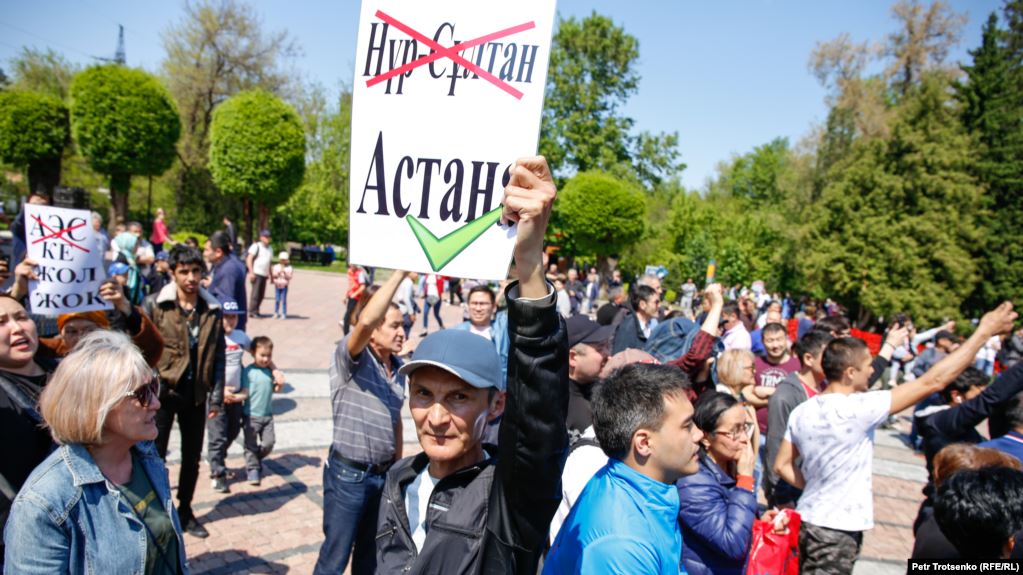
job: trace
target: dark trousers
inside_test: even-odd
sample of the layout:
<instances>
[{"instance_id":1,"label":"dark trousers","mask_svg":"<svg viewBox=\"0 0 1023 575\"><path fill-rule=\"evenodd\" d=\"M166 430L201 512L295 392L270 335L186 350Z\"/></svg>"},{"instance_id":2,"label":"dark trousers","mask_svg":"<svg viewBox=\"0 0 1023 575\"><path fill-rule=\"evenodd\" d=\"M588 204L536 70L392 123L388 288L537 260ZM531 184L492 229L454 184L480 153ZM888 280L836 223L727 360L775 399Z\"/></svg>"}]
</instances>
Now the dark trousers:
<instances>
[{"instance_id":1,"label":"dark trousers","mask_svg":"<svg viewBox=\"0 0 1023 575\"><path fill-rule=\"evenodd\" d=\"M260 305L265 296L267 281L267 276L262 276L254 273L254 279L248 309L248 314L258 316Z\"/></svg>"},{"instance_id":2,"label":"dark trousers","mask_svg":"<svg viewBox=\"0 0 1023 575\"><path fill-rule=\"evenodd\" d=\"M346 336L350 330L352 317L355 309L358 304L358 300L352 298L348 298L346 308L343 324L343 332Z\"/></svg>"},{"instance_id":3,"label":"dark trousers","mask_svg":"<svg viewBox=\"0 0 1023 575\"><path fill-rule=\"evenodd\" d=\"M313 575L336 575L343 572L351 555L352 559L351 575L372 575L376 570L375 541L378 510L386 476L378 475L355 469L329 456L323 474L324 495L323 500L323 529L325 537Z\"/></svg>"},{"instance_id":4,"label":"dark trousers","mask_svg":"<svg viewBox=\"0 0 1023 575\"><path fill-rule=\"evenodd\" d=\"M215 417L207 421L208 439L208 459L211 477L223 477L226 473L225 461L227 452L230 446L237 438L241 430L243 413L243 403L224 403L224 410Z\"/></svg>"},{"instance_id":5,"label":"dark trousers","mask_svg":"<svg viewBox=\"0 0 1023 575\"><path fill-rule=\"evenodd\" d=\"M202 446L206 424L206 410L205 401L196 405L190 394L179 394L173 390L168 390L161 399L161 406L156 415L156 423L158 430L156 445L159 455L166 460L168 444L175 416L177 416L181 439L181 462L178 483L178 512L183 524L192 516L191 504L198 477Z\"/></svg>"}]
</instances>

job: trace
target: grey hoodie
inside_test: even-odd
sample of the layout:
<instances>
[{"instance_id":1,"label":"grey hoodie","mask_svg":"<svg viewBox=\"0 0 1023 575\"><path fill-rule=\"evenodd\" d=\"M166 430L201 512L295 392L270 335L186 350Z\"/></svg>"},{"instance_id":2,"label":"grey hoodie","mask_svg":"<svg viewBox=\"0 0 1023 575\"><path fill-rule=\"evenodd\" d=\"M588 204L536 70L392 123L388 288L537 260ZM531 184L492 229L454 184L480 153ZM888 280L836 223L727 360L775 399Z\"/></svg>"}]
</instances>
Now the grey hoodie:
<instances>
[{"instance_id":1,"label":"grey hoodie","mask_svg":"<svg viewBox=\"0 0 1023 575\"><path fill-rule=\"evenodd\" d=\"M797 371L786 376L769 399L767 437L765 447L766 452L765 481L765 491L769 491L777 483L778 478L773 469L775 459L777 455L787 427L789 416L796 407L808 399L807 393L799 379Z\"/></svg>"}]
</instances>

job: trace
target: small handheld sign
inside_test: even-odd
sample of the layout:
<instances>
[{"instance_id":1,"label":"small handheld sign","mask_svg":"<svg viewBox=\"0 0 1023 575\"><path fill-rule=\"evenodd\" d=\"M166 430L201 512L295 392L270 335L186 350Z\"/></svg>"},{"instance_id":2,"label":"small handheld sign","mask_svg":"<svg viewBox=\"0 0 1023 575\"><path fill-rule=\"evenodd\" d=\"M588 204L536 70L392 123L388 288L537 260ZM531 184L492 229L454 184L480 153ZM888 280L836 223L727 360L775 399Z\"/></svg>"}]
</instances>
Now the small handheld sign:
<instances>
[{"instance_id":1,"label":"small handheld sign","mask_svg":"<svg viewBox=\"0 0 1023 575\"><path fill-rule=\"evenodd\" d=\"M100 286L107 278L103 269L103 254L96 250L95 232L90 225L91 217L89 211L60 208L27 203L24 207L27 253L27 257L37 263L36 273L39 279L30 281L29 286L30 312L41 315L57 315L73 312L112 309L112 305L101 299L98 294Z\"/></svg>"},{"instance_id":2,"label":"small handheld sign","mask_svg":"<svg viewBox=\"0 0 1023 575\"><path fill-rule=\"evenodd\" d=\"M501 212L500 202L515 158L536 154L556 0L405 2L394 0L363 0L357 44L351 136L349 263L484 279L505 279L514 244L515 228L497 225Z\"/></svg>"}]
</instances>

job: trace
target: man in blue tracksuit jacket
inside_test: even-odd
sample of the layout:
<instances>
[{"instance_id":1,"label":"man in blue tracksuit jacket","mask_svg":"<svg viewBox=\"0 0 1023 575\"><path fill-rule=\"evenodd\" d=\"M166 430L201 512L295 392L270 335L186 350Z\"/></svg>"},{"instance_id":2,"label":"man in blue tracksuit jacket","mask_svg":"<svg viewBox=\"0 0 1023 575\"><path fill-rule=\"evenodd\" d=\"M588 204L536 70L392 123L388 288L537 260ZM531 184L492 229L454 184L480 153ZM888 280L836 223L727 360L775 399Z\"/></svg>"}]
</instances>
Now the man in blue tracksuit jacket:
<instances>
[{"instance_id":1,"label":"man in blue tracksuit jacket","mask_svg":"<svg viewBox=\"0 0 1023 575\"><path fill-rule=\"evenodd\" d=\"M562 526L544 565L543 575L593 573L675 575L680 572L682 538L678 522L679 500L675 480L698 471L698 445L703 433L693 425L693 407L684 392L690 384L684 373L673 366L633 364L622 368L595 389L592 401L594 427L599 444L610 460L587 484Z\"/></svg>"}]
</instances>

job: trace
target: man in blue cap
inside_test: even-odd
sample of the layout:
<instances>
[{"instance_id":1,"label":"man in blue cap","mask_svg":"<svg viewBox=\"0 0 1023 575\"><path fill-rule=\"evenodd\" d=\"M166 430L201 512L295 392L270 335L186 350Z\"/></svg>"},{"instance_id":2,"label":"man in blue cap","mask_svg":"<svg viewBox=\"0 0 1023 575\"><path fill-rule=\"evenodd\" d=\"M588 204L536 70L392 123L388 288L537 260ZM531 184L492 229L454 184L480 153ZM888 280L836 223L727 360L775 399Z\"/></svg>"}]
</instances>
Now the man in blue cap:
<instances>
[{"instance_id":1,"label":"man in blue cap","mask_svg":"<svg viewBox=\"0 0 1023 575\"><path fill-rule=\"evenodd\" d=\"M568 353L565 327L555 309L555 292L545 280L542 265L543 238L556 192L545 159L541 157L520 160L513 166L504 198L504 219L516 221L519 228L514 253L518 280L507 287L510 348L507 383L502 380L499 355L490 341L464 330L441 330L422 340L411 359L399 370L409 378L409 405L423 453L400 460L388 471L381 501L376 539L378 573L536 573L551 519L560 501L560 476L567 450L566 416L568 395ZM503 414L497 448L481 442L487 423Z\"/></svg>"}]
</instances>

